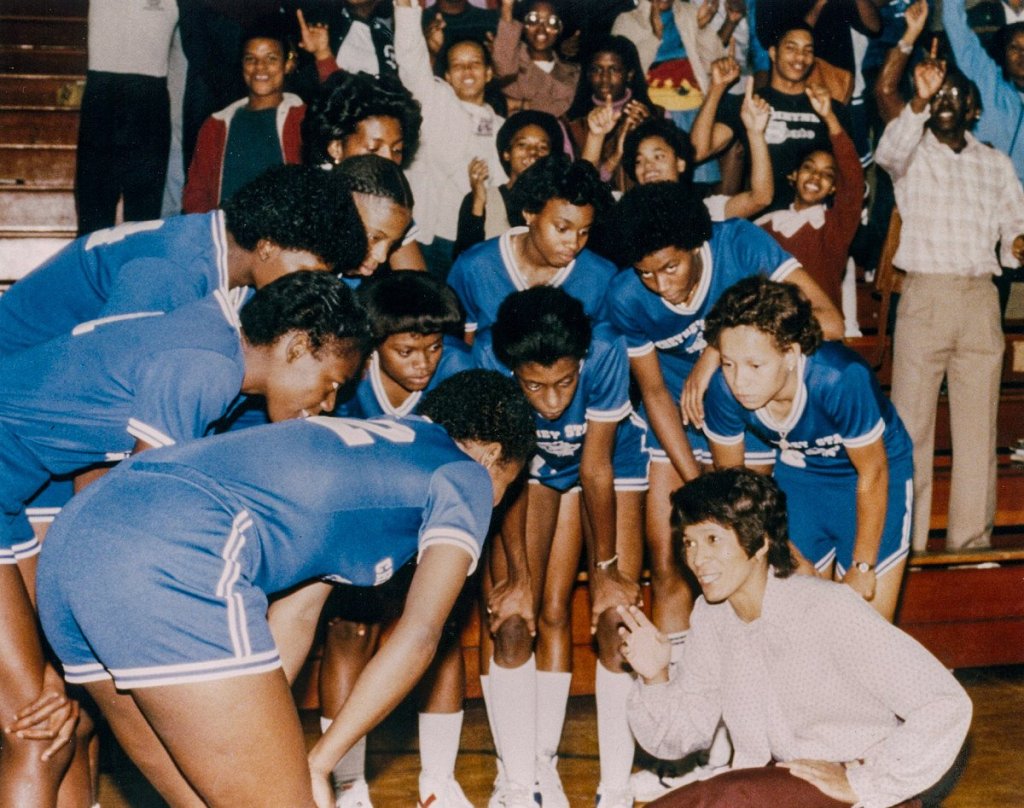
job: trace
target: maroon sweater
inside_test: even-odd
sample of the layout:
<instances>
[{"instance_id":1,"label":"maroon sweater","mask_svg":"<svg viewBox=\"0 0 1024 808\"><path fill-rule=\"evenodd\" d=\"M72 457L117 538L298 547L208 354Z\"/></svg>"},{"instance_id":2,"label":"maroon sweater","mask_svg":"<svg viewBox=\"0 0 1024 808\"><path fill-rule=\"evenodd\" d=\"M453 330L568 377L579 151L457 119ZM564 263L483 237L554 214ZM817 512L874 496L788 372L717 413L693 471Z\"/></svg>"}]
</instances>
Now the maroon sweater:
<instances>
[{"instance_id":1,"label":"maroon sweater","mask_svg":"<svg viewBox=\"0 0 1024 808\"><path fill-rule=\"evenodd\" d=\"M854 144L846 132L830 135L833 152L837 166L836 189L832 206L825 210L824 224L818 229L806 223L790 237L782 234L773 227L773 217L786 211L770 212L756 222L777 240L781 246L799 260L805 270L819 284L836 306L841 310L841 285L852 240L859 224L865 186L863 172Z\"/></svg>"}]
</instances>

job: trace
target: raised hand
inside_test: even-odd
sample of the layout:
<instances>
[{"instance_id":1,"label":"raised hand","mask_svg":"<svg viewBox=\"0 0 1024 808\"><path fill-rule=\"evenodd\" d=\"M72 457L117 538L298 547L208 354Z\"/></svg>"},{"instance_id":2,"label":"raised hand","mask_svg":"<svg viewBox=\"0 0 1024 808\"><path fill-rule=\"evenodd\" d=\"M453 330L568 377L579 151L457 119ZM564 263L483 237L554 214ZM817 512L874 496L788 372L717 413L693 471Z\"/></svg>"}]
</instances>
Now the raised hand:
<instances>
[{"instance_id":1,"label":"raised hand","mask_svg":"<svg viewBox=\"0 0 1024 808\"><path fill-rule=\"evenodd\" d=\"M487 162L483 159L479 158L473 158L469 164L468 170L470 185L475 198L483 200L486 196L487 183L489 178L489 171Z\"/></svg>"},{"instance_id":2,"label":"raised hand","mask_svg":"<svg viewBox=\"0 0 1024 808\"><path fill-rule=\"evenodd\" d=\"M711 83L712 87L727 87L740 78L741 70L738 61L731 55L713 61L711 67Z\"/></svg>"},{"instance_id":3,"label":"raised hand","mask_svg":"<svg viewBox=\"0 0 1024 808\"><path fill-rule=\"evenodd\" d=\"M587 116L587 122L589 131L596 136L603 137L607 136L614 128L622 114L622 110L615 110L610 100L605 104L595 106Z\"/></svg>"},{"instance_id":4,"label":"raised hand","mask_svg":"<svg viewBox=\"0 0 1024 808\"><path fill-rule=\"evenodd\" d=\"M829 116L832 110L832 98L827 88L821 84L811 84L806 87L805 91L814 112L823 120Z\"/></svg>"},{"instance_id":5,"label":"raised hand","mask_svg":"<svg viewBox=\"0 0 1024 808\"><path fill-rule=\"evenodd\" d=\"M753 79L748 79L743 100L740 111L740 118L746 130L751 133L762 133L766 130L771 118L772 109L770 104L765 99L753 94Z\"/></svg>"},{"instance_id":6,"label":"raised hand","mask_svg":"<svg viewBox=\"0 0 1024 808\"><path fill-rule=\"evenodd\" d=\"M428 49L432 56L436 57L443 49L445 38L444 32L446 24L441 14L439 12L428 25L425 31L425 37Z\"/></svg>"},{"instance_id":7,"label":"raised hand","mask_svg":"<svg viewBox=\"0 0 1024 808\"><path fill-rule=\"evenodd\" d=\"M923 31L927 20L929 11L927 0L917 0L905 10L905 20L907 29L903 39L909 42L915 42Z\"/></svg>"},{"instance_id":8,"label":"raised hand","mask_svg":"<svg viewBox=\"0 0 1024 808\"><path fill-rule=\"evenodd\" d=\"M718 5L718 0L706 0L698 7L697 14L697 19L698 27L702 29L709 24L717 11Z\"/></svg>"},{"instance_id":9,"label":"raised hand","mask_svg":"<svg viewBox=\"0 0 1024 808\"><path fill-rule=\"evenodd\" d=\"M747 5L745 0L727 0L725 5L727 18L730 22L737 23L741 21L747 14Z\"/></svg>"},{"instance_id":10,"label":"raised hand","mask_svg":"<svg viewBox=\"0 0 1024 808\"><path fill-rule=\"evenodd\" d=\"M316 23L311 26L307 24L301 9L295 9L300 31L300 38L299 47L303 50L309 52L318 60L333 57L329 42L329 30L327 25L323 23Z\"/></svg>"},{"instance_id":11,"label":"raised hand","mask_svg":"<svg viewBox=\"0 0 1024 808\"><path fill-rule=\"evenodd\" d=\"M914 83L916 96L921 100L927 102L938 92L944 82L946 73L946 66L944 62L930 57L914 67Z\"/></svg>"}]
</instances>

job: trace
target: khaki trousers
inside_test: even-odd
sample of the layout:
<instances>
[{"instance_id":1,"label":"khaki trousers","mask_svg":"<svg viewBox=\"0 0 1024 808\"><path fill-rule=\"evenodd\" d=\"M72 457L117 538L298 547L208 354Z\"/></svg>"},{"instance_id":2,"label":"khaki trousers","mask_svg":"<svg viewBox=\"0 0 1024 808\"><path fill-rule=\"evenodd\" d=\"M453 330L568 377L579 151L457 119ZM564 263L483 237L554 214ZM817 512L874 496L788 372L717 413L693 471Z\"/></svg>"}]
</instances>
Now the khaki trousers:
<instances>
[{"instance_id":1,"label":"khaki trousers","mask_svg":"<svg viewBox=\"0 0 1024 808\"><path fill-rule=\"evenodd\" d=\"M913 441L914 489L915 501L912 540L914 550L925 549L931 514L936 409L943 376L947 381L953 454L947 537L948 549L989 546L996 504L996 429L1004 339L1001 329L997 290L989 276L979 278L909 273L904 283L896 318L891 398Z\"/></svg>"}]
</instances>

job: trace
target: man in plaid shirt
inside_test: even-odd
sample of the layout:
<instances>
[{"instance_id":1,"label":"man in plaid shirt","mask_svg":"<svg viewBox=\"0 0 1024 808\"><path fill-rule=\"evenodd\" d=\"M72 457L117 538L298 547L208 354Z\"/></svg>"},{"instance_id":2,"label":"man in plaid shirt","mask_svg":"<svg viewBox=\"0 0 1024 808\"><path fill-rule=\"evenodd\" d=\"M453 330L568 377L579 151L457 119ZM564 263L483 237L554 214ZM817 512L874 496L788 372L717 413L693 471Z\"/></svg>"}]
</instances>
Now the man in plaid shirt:
<instances>
[{"instance_id":1,"label":"man in plaid shirt","mask_svg":"<svg viewBox=\"0 0 1024 808\"><path fill-rule=\"evenodd\" d=\"M915 70L915 97L885 130L876 152L877 163L891 174L903 223L895 264L908 272L897 313L891 397L914 443L915 495L913 549L925 549L930 519L936 406L942 378L947 378L953 449L953 462L947 541L949 549L989 546L995 511L996 454L996 419L1004 344L996 289L991 277L1001 273L997 242L1001 247L1002 266L1018 266L1024 258L1024 193L1008 156L978 141L968 131L981 113L977 89L966 77L936 60L925 60Z\"/></svg>"}]
</instances>

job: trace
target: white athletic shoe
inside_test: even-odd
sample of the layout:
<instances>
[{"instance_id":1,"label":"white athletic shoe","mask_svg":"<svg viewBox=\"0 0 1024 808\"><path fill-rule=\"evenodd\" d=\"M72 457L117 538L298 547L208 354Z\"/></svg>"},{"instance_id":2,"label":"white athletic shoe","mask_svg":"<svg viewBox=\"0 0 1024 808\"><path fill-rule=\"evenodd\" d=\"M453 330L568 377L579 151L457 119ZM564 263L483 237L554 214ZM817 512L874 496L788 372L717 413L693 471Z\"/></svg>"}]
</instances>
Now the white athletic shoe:
<instances>
[{"instance_id":1,"label":"white athletic shoe","mask_svg":"<svg viewBox=\"0 0 1024 808\"><path fill-rule=\"evenodd\" d=\"M474 808L473 804L467 799L455 777L450 777L443 781L432 779L421 774L419 780L419 797L418 808Z\"/></svg>"},{"instance_id":2,"label":"white athletic shoe","mask_svg":"<svg viewBox=\"0 0 1024 808\"><path fill-rule=\"evenodd\" d=\"M536 774L537 780L535 788L540 794L543 808L569 808L569 802L565 794L557 769L558 757L539 756L536 760Z\"/></svg>"},{"instance_id":3,"label":"white athletic shoe","mask_svg":"<svg viewBox=\"0 0 1024 808\"><path fill-rule=\"evenodd\" d=\"M599 785L595 801L595 805L599 808L633 808L634 804L634 795L629 787L618 789L606 789L603 785Z\"/></svg>"},{"instance_id":4,"label":"white athletic shoe","mask_svg":"<svg viewBox=\"0 0 1024 808\"><path fill-rule=\"evenodd\" d=\"M675 789L699 779L697 769L692 770L681 776L670 776L647 769L642 769L630 775L630 789L635 799L640 802L647 802L652 801Z\"/></svg>"},{"instance_id":5,"label":"white athletic shoe","mask_svg":"<svg viewBox=\"0 0 1024 808\"><path fill-rule=\"evenodd\" d=\"M370 798L367 783L365 779L359 779L342 785L336 796L335 804L336 808L373 808Z\"/></svg>"},{"instance_id":6,"label":"white athletic shoe","mask_svg":"<svg viewBox=\"0 0 1024 808\"><path fill-rule=\"evenodd\" d=\"M536 808L542 804L540 795L530 788L505 780L497 785L488 803L488 808Z\"/></svg>"}]
</instances>

